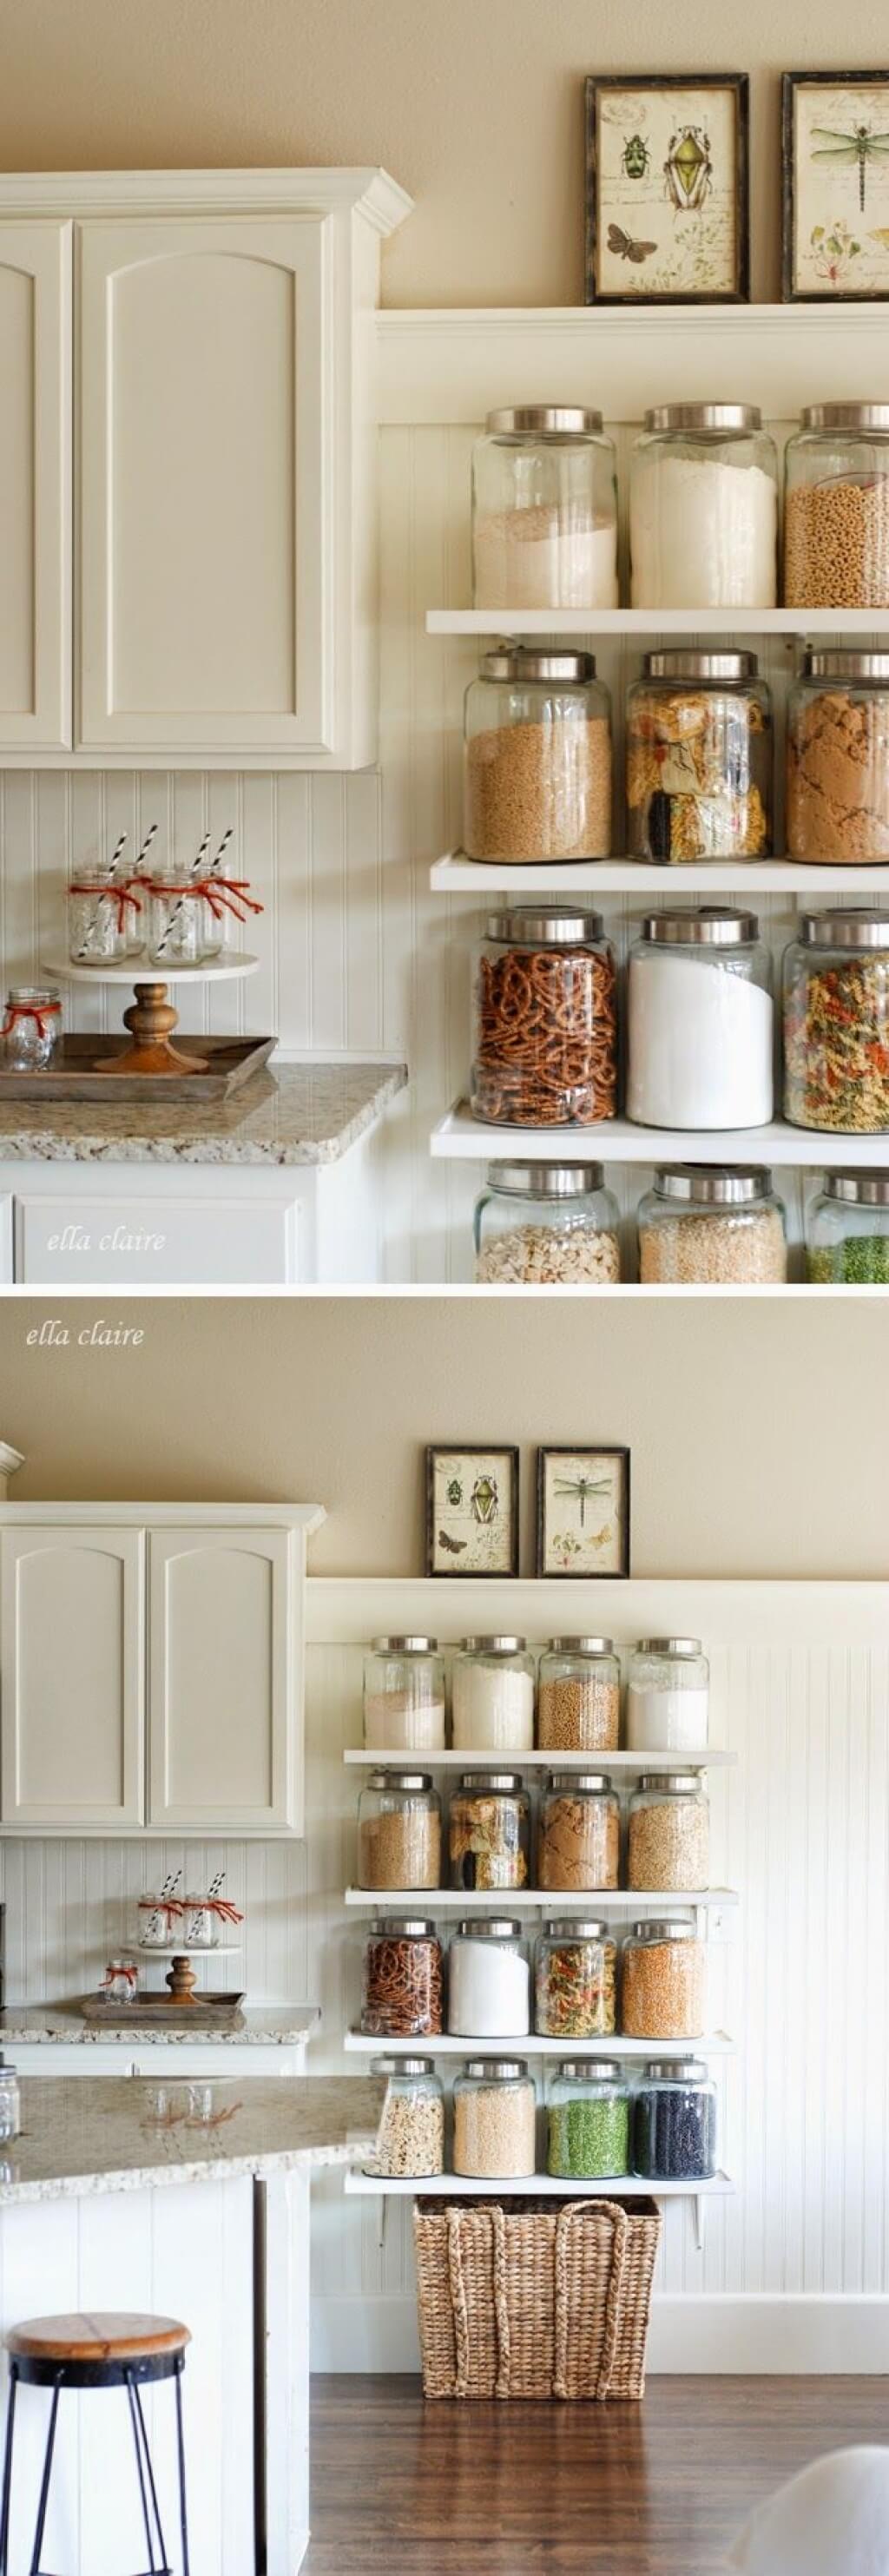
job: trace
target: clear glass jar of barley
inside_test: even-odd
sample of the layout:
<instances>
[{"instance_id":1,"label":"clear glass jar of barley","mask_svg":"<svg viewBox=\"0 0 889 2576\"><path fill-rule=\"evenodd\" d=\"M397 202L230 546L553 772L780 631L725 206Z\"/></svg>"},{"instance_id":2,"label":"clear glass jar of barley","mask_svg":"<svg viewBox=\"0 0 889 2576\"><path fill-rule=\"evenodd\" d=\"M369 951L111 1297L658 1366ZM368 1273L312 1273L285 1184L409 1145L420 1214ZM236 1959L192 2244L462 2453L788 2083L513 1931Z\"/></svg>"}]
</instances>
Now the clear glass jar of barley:
<instances>
[{"instance_id":1,"label":"clear glass jar of barley","mask_svg":"<svg viewBox=\"0 0 889 2576\"><path fill-rule=\"evenodd\" d=\"M538 1742L540 1749L565 1752L594 1753L617 1751L619 1744L620 1710L620 1665L612 1640L604 1636L553 1638L541 1656L538 1687Z\"/></svg>"},{"instance_id":2,"label":"clear glass jar of barley","mask_svg":"<svg viewBox=\"0 0 889 2576\"><path fill-rule=\"evenodd\" d=\"M504 1287L515 1285L612 1285L620 1280L618 1199L605 1185L601 1164L578 1165L495 1163L488 1166L486 1185L475 1204L474 1227L476 1282Z\"/></svg>"},{"instance_id":3,"label":"clear glass jar of barley","mask_svg":"<svg viewBox=\"0 0 889 2576\"><path fill-rule=\"evenodd\" d=\"M630 1800L627 1851L627 1885L631 1890L692 1892L706 1888L709 1882L709 1801L701 1773L677 1771L673 1773L643 1774Z\"/></svg>"},{"instance_id":4,"label":"clear glass jar of barley","mask_svg":"<svg viewBox=\"0 0 889 2576\"><path fill-rule=\"evenodd\" d=\"M618 606L616 461L613 443L604 432L601 412L592 409L535 405L499 409L488 414L484 433L474 447L472 466L472 527L474 604L487 608L581 607L611 608Z\"/></svg>"},{"instance_id":5,"label":"clear glass jar of barley","mask_svg":"<svg viewBox=\"0 0 889 2576\"><path fill-rule=\"evenodd\" d=\"M879 608L889 606L889 403L830 402L808 406L801 414L800 428L789 440L785 451L784 592L786 604L796 607Z\"/></svg>"},{"instance_id":6,"label":"clear glass jar of barley","mask_svg":"<svg viewBox=\"0 0 889 2576\"><path fill-rule=\"evenodd\" d=\"M640 1281L644 1284L718 1285L781 1284L788 1278L785 1207L773 1188L771 1171L765 1166L727 1167L700 1165L657 1168L652 1189L641 1199L637 1213Z\"/></svg>"},{"instance_id":7,"label":"clear glass jar of barley","mask_svg":"<svg viewBox=\"0 0 889 2576\"><path fill-rule=\"evenodd\" d=\"M525 2060L504 2058L469 2059L454 2085L454 2128L453 2169L456 2174L475 2179L492 2180L532 2176L536 2168L536 2096Z\"/></svg>"},{"instance_id":8,"label":"clear glass jar of barley","mask_svg":"<svg viewBox=\"0 0 889 2576\"><path fill-rule=\"evenodd\" d=\"M609 692L596 676L595 658L590 653L507 645L484 655L479 675L466 691L464 723L464 849L468 858L510 864L608 857L611 846L611 716Z\"/></svg>"}]
</instances>

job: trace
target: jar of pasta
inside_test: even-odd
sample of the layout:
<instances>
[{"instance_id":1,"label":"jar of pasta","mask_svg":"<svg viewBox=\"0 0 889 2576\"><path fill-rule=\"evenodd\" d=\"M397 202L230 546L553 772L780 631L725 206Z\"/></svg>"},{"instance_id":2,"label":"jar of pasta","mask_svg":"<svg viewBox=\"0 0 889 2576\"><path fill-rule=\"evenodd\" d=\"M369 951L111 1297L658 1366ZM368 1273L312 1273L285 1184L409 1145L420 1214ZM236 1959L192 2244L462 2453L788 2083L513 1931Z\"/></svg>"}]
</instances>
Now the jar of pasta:
<instances>
[{"instance_id":1,"label":"jar of pasta","mask_svg":"<svg viewBox=\"0 0 889 2576\"><path fill-rule=\"evenodd\" d=\"M425 1890L439 1887L441 1860L441 1803L428 1772L379 1770L371 1773L358 1801L358 1886L373 1890Z\"/></svg>"},{"instance_id":2,"label":"jar of pasta","mask_svg":"<svg viewBox=\"0 0 889 2576\"><path fill-rule=\"evenodd\" d=\"M616 1888L619 1881L620 1803L607 1774L592 1771L585 1773L551 1773L541 1805L537 1845L537 1883L542 1890L567 1892Z\"/></svg>"},{"instance_id":3,"label":"jar of pasta","mask_svg":"<svg viewBox=\"0 0 889 2576\"><path fill-rule=\"evenodd\" d=\"M632 450L630 476L631 604L645 608L772 607L777 601L777 451L756 406L737 403L677 402L650 408Z\"/></svg>"},{"instance_id":4,"label":"jar of pasta","mask_svg":"<svg viewBox=\"0 0 889 2576\"><path fill-rule=\"evenodd\" d=\"M829 1172L823 1175L821 1188L808 1207L806 1219L807 1275L812 1285L889 1285L889 1170L861 1172Z\"/></svg>"},{"instance_id":5,"label":"jar of pasta","mask_svg":"<svg viewBox=\"0 0 889 2576\"><path fill-rule=\"evenodd\" d=\"M604 432L601 412L592 409L537 405L501 408L488 414L484 434L474 446L472 468L472 523L474 602L483 608L585 607L610 608L618 606L616 465L614 445Z\"/></svg>"},{"instance_id":6,"label":"jar of pasta","mask_svg":"<svg viewBox=\"0 0 889 2576\"><path fill-rule=\"evenodd\" d=\"M772 735L769 691L758 678L757 655L746 651L694 651L684 648L648 652L643 658L643 677L629 692L627 704L626 764L629 856L662 864L765 857L771 850Z\"/></svg>"},{"instance_id":7,"label":"jar of pasta","mask_svg":"<svg viewBox=\"0 0 889 2576\"><path fill-rule=\"evenodd\" d=\"M596 676L596 661L591 653L508 645L487 653L466 693L464 715L464 848L469 859L515 864L608 857L611 845L611 718L609 693Z\"/></svg>"},{"instance_id":8,"label":"jar of pasta","mask_svg":"<svg viewBox=\"0 0 889 2576\"><path fill-rule=\"evenodd\" d=\"M804 408L799 429L788 441L785 452L784 597L793 607L879 608L889 606L889 404L833 401Z\"/></svg>"},{"instance_id":9,"label":"jar of pasta","mask_svg":"<svg viewBox=\"0 0 889 2576\"><path fill-rule=\"evenodd\" d=\"M375 1638L365 1658L363 1704L365 1747L377 1753L431 1753L445 1749L445 1686L444 1663L435 1638L419 1636L390 1636Z\"/></svg>"},{"instance_id":10,"label":"jar of pasta","mask_svg":"<svg viewBox=\"0 0 889 2576\"><path fill-rule=\"evenodd\" d=\"M834 647L804 650L800 674L788 697L786 731L786 841L789 857L812 864L855 865L884 862L889 856L889 653Z\"/></svg>"},{"instance_id":11,"label":"jar of pasta","mask_svg":"<svg viewBox=\"0 0 889 2576\"><path fill-rule=\"evenodd\" d=\"M555 1125L589 1125L615 1116L617 1104L617 1011L615 961L599 913L526 905L490 916L486 936L476 952L473 973L473 1052L471 1100L472 1115L481 1121L532 1128Z\"/></svg>"},{"instance_id":12,"label":"jar of pasta","mask_svg":"<svg viewBox=\"0 0 889 2576\"><path fill-rule=\"evenodd\" d=\"M630 1800L628 1825L627 1884L631 1890L692 1892L706 1888L709 1878L709 1802L700 1772L643 1774Z\"/></svg>"},{"instance_id":13,"label":"jar of pasta","mask_svg":"<svg viewBox=\"0 0 889 2576\"><path fill-rule=\"evenodd\" d=\"M879 1133L889 1128L889 912L854 907L800 915L797 937L784 954L784 1113L789 1122L804 1128L847 1133Z\"/></svg>"},{"instance_id":14,"label":"jar of pasta","mask_svg":"<svg viewBox=\"0 0 889 2576\"><path fill-rule=\"evenodd\" d=\"M368 1935L364 1946L361 2031L380 2038L419 2038L440 2034L443 2027L442 2003L443 1981L441 1944L432 1921L421 1917L396 1917L380 1920Z\"/></svg>"},{"instance_id":15,"label":"jar of pasta","mask_svg":"<svg viewBox=\"0 0 889 2576\"><path fill-rule=\"evenodd\" d=\"M558 2040L614 2035L616 2028L616 1944L604 1921L571 1917L549 1921L537 1942L535 1958L535 2031L542 2036Z\"/></svg>"},{"instance_id":16,"label":"jar of pasta","mask_svg":"<svg viewBox=\"0 0 889 2576\"><path fill-rule=\"evenodd\" d=\"M610 1637L554 1637L542 1654L539 1669L538 1708L538 1742L541 1750L584 1753L617 1751L619 1742L620 1664Z\"/></svg>"},{"instance_id":17,"label":"jar of pasta","mask_svg":"<svg viewBox=\"0 0 889 2576\"><path fill-rule=\"evenodd\" d=\"M452 1713L454 1749L465 1752L521 1753L534 1748L535 1660L522 1637L510 1635L464 1637L456 1650L452 1671Z\"/></svg>"},{"instance_id":18,"label":"jar of pasta","mask_svg":"<svg viewBox=\"0 0 889 2576\"><path fill-rule=\"evenodd\" d=\"M694 1166L658 1167L652 1190L641 1199L637 1213L640 1281L644 1284L699 1285L777 1284L787 1281L786 1219L783 1203L773 1189L771 1170L762 1166Z\"/></svg>"},{"instance_id":19,"label":"jar of pasta","mask_svg":"<svg viewBox=\"0 0 889 2576\"><path fill-rule=\"evenodd\" d=\"M488 1165L486 1185L476 1203L474 1219L475 1281L503 1287L514 1286L613 1285L620 1277L618 1200L605 1185L602 1164L524 1164L508 1162Z\"/></svg>"},{"instance_id":20,"label":"jar of pasta","mask_svg":"<svg viewBox=\"0 0 889 2576\"><path fill-rule=\"evenodd\" d=\"M667 2039L701 2036L705 2017L705 1945L689 1920L675 1919L639 1921L624 1942L622 1962L622 2028L627 2037Z\"/></svg>"},{"instance_id":21,"label":"jar of pasta","mask_svg":"<svg viewBox=\"0 0 889 2576\"><path fill-rule=\"evenodd\" d=\"M448 1826L450 1879L452 1888L478 1891L525 1888L529 1880L530 1802L519 1775L512 1771L465 1771L451 1800Z\"/></svg>"}]
</instances>

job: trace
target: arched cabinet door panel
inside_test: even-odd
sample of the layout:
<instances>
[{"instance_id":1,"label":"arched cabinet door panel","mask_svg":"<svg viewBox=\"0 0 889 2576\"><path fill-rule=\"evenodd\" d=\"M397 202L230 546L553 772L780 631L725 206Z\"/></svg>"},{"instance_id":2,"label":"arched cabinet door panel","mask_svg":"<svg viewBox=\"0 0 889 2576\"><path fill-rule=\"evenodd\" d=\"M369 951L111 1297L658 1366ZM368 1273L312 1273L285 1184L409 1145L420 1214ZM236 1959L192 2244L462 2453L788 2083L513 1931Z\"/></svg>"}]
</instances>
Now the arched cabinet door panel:
<instances>
[{"instance_id":1,"label":"arched cabinet door panel","mask_svg":"<svg viewBox=\"0 0 889 2576\"><path fill-rule=\"evenodd\" d=\"M7 1829L42 1828L44 1832L136 1828L144 1823L144 1535L142 1530L61 1526L4 1529L0 1541L0 1687L2 1702L2 1822Z\"/></svg>"},{"instance_id":2,"label":"arched cabinet door panel","mask_svg":"<svg viewBox=\"0 0 889 2576\"><path fill-rule=\"evenodd\" d=\"M150 1536L150 1711L149 1822L154 1826L242 1832L301 1830L301 1583L297 1579L298 1535L283 1528L211 1528L155 1530Z\"/></svg>"},{"instance_id":3,"label":"arched cabinet door panel","mask_svg":"<svg viewBox=\"0 0 889 2576\"><path fill-rule=\"evenodd\" d=\"M0 748L38 752L71 744L71 535L70 512L71 398L70 339L72 232L71 223L0 221Z\"/></svg>"}]
</instances>

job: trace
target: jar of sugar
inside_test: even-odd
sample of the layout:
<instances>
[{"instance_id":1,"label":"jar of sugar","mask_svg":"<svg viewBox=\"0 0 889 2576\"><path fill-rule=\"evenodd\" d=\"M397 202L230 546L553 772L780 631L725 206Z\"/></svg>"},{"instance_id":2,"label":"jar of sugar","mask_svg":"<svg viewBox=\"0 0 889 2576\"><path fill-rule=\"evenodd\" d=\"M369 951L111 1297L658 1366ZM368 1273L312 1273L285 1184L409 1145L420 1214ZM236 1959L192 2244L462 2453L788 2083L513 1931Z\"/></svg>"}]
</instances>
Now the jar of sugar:
<instances>
[{"instance_id":1,"label":"jar of sugar","mask_svg":"<svg viewBox=\"0 0 889 2576\"><path fill-rule=\"evenodd\" d=\"M636 1751L702 1751L708 1741L709 1665L700 1639L676 1636L642 1638L633 1649L629 1669L626 1708L627 1748Z\"/></svg>"},{"instance_id":2,"label":"jar of sugar","mask_svg":"<svg viewBox=\"0 0 889 2576\"><path fill-rule=\"evenodd\" d=\"M474 604L487 608L584 607L612 608L618 606L616 465L614 445L604 432L601 412L585 408L534 405L499 409L487 415L485 432L474 448L472 474L472 527Z\"/></svg>"},{"instance_id":3,"label":"jar of sugar","mask_svg":"<svg viewBox=\"0 0 889 2576\"><path fill-rule=\"evenodd\" d=\"M452 1674L452 1715L454 1748L462 1751L512 1753L531 1751L534 1741L535 1663L523 1637L505 1636L469 1636L462 1640L455 1655Z\"/></svg>"},{"instance_id":4,"label":"jar of sugar","mask_svg":"<svg viewBox=\"0 0 889 2576\"><path fill-rule=\"evenodd\" d=\"M627 999L627 1115L632 1122L657 1128L713 1131L745 1129L770 1123L773 1113L774 1024L769 959L755 915L723 906L702 906L693 910L671 909L645 918L629 957Z\"/></svg>"},{"instance_id":5,"label":"jar of sugar","mask_svg":"<svg viewBox=\"0 0 889 2576\"><path fill-rule=\"evenodd\" d=\"M525 2037L530 2032L530 1967L517 1921L493 1917L461 1921L451 1942L448 1957L448 2033L473 2038Z\"/></svg>"},{"instance_id":6,"label":"jar of sugar","mask_svg":"<svg viewBox=\"0 0 889 2576\"><path fill-rule=\"evenodd\" d=\"M774 441L763 427L759 408L742 403L670 403L648 410L631 455L630 494L631 605L649 608L773 607L777 600L778 464Z\"/></svg>"}]
</instances>

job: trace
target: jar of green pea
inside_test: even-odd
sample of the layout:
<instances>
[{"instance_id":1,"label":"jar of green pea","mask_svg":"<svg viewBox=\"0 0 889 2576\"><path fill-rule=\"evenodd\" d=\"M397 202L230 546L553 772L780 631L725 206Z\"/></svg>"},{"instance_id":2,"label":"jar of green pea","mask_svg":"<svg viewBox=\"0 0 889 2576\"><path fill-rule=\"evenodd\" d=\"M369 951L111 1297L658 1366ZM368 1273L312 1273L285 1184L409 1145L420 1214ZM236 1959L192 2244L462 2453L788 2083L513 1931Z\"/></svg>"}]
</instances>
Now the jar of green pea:
<instances>
[{"instance_id":1,"label":"jar of green pea","mask_svg":"<svg viewBox=\"0 0 889 2576\"><path fill-rule=\"evenodd\" d=\"M567 2179L617 2178L629 2171L630 2121L630 2100L628 2083L618 2063L603 2059L578 2059L564 2062L550 2088L548 2112L548 2171L551 2176Z\"/></svg>"},{"instance_id":2,"label":"jar of green pea","mask_svg":"<svg viewBox=\"0 0 889 2576\"><path fill-rule=\"evenodd\" d=\"M889 1170L869 1171L833 1171L823 1174L821 1189L809 1206L806 1223L807 1275L811 1284L860 1286L889 1284Z\"/></svg>"}]
</instances>

